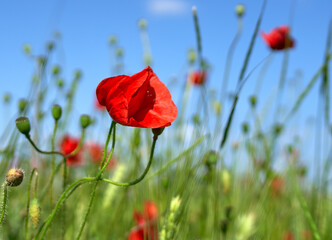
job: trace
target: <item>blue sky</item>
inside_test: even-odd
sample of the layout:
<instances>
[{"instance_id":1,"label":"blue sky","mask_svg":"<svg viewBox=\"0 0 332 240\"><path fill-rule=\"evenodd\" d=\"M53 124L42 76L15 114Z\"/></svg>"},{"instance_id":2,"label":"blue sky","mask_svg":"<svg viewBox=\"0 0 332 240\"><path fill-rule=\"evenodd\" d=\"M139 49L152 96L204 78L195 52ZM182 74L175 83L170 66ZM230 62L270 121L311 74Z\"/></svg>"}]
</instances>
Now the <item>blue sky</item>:
<instances>
[{"instance_id":1,"label":"blue sky","mask_svg":"<svg viewBox=\"0 0 332 240\"><path fill-rule=\"evenodd\" d=\"M247 7L243 20L244 27L242 36L234 55L229 88L233 91L263 0L222 1L218 0L201 1L185 0L163 0L119 1L99 0L95 1L63 0L31 0L29 1L0 1L0 8L0 57L1 83L0 94L11 92L13 99L10 115L14 114L14 109L19 98L26 96L35 64L22 53L22 46L26 43L31 44L34 54L40 55L45 53L45 43L51 39L55 31L60 31L62 35L62 44L56 50L53 62L60 63L64 71L63 77L69 81L75 69L83 69L83 78L78 89L75 111L82 113L91 112L95 88L102 79L111 76L111 64L108 40L110 35L117 35L120 46L124 48L125 74L132 74L143 69L142 55L143 51L137 23L140 18L145 18L148 22L148 30L154 63L153 68L161 80L169 85L171 77L178 77L176 87L180 87L185 78L186 60L188 47L196 47L194 26L191 8L196 4L202 35L203 55L213 67L209 75L208 89L220 89L228 48L236 32L237 20L234 11L236 4L241 3ZM322 64L329 21L332 17L332 2L328 0L269 0L260 29L267 32L280 25L290 24L290 17L293 13L291 35L296 39L296 46L290 52L287 80L294 78L300 71L301 75L296 86L285 93L286 105L289 99L293 101ZM279 80L283 53L275 53L265 78L259 100L259 108L262 109L270 94L275 91ZM305 126L306 120L316 112L318 84L305 102L293 127ZM252 94L259 70L252 75L243 90L237 111L238 124L242 122L248 107L247 98ZM258 36L248 70L250 70L271 52ZM178 98L179 91L173 88L174 98ZM2 126L6 116L0 120ZM0 113L9 113L0 109ZM225 110L227 115L228 109L227 104Z\"/></svg>"}]
</instances>

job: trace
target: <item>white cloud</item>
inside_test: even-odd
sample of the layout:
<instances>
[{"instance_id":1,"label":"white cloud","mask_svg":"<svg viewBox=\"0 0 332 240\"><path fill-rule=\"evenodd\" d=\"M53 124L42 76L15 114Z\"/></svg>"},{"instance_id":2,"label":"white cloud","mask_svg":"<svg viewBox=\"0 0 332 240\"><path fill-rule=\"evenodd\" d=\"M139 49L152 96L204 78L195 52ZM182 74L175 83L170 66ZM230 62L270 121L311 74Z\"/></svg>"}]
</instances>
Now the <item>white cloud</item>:
<instances>
[{"instance_id":1,"label":"white cloud","mask_svg":"<svg viewBox=\"0 0 332 240\"><path fill-rule=\"evenodd\" d=\"M180 0L151 0L149 1L148 2L148 7L150 11L154 14L161 15L178 15L183 14L187 9L191 9L190 8L187 2Z\"/></svg>"}]
</instances>

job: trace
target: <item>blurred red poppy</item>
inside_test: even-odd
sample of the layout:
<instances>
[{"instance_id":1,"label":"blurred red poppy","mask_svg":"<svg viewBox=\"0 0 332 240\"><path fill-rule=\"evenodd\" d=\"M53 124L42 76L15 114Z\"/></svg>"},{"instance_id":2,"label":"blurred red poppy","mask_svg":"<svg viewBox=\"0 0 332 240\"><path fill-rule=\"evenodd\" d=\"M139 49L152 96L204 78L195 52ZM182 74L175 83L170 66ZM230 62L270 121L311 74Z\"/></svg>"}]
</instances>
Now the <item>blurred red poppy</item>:
<instances>
[{"instance_id":1,"label":"blurred red poppy","mask_svg":"<svg viewBox=\"0 0 332 240\"><path fill-rule=\"evenodd\" d=\"M194 71L189 74L189 79L190 83L194 84L195 85L202 85L206 82L207 78L207 75L205 70L200 71L196 70L198 71Z\"/></svg>"},{"instance_id":2,"label":"blurred red poppy","mask_svg":"<svg viewBox=\"0 0 332 240\"><path fill-rule=\"evenodd\" d=\"M271 184L271 189L274 196L278 196L282 194L284 187L284 179L281 177L277 176L273 178Z\"/></svg>"},{"instance_id":3,"label":"blurred red poppy","mask_svg":"<svg viewBox=\"0 0 332 240\"><path fill-rule=\"evenodd\" d=\"M157 221L156 223L157 217L157 208L154 202L150 201L145 201L143 205L143 214L137 211L134 211L134 220L136 221L137 225L133 228L132 229L129 235L128 240L158 240L158 236Z\"/></svg>"},{"instance_id":4,"label":"blurred red poppy","mask_svg":"<svg viewBox=\"0 0 332 240\"><path fill-rule=\"evenodd\" d=\"M80 139L72 137L68 135L65 135L61 141L60 145L61 151L63 154L67 155L73 152L79 144ZM81 151L82 153L81 149L77 154L66 159L66 162L68 166L77 166L82 164L82 156Z\"/></svg>"},{"instance_id":5,"label":"blurred red poppy","mask_svg":"<svg viewBox=\"0 0 332 240\"><path fill-rule=\"evenodd\" d=\"M177 108L172 100L171 95L167 88L159 79L149 66L142 71L131 76L122 75L104 79L98 86L96 90L96 95L99 102L102 106L105 106L114 121L123 125L144 128L157 128L170 126L177 116Z\"/></svg>"},{"instance_id":6,"label":"blurred red poppy","mask_svg":"<svg viewBox=\"0 0 332 240\"><path fill-rule=\"evenodd\" d=\"M265 33L263 32L261 33L262 37L270 48L273 50L281 50L289 48L293 48L295 44L295 40L290 37L290 30L288 26L281 26L276 28L275 28L269 33Z\"/></svg>"},{"instance_id":7,"label":"blurred red poppy","mask_svg":"<svg viewBox=\"0 0 332 240\"><path fill-rule=\"evenodd\" d=\"M91 143L87 143L86 146L87 149L90 157L93 163L97 164L101 164L100 163L103 159L104 148L100 144L93 142L89 142ZM107 167L108 168L113 168L116 164L117 163L116 159L112 156L112 157Z\"/></svg>"},{"instance_id":8,"label":"blurred red poppy","mask_svg":"<svg viewBox=\"0 0 332 240\"><path fill-rule=\"evenodd\" d=\"M294 236L292 232L290 231L286 231L288 232L285 232L283 236L283 240L294 240Z\"/></svg>"}]
</instances>

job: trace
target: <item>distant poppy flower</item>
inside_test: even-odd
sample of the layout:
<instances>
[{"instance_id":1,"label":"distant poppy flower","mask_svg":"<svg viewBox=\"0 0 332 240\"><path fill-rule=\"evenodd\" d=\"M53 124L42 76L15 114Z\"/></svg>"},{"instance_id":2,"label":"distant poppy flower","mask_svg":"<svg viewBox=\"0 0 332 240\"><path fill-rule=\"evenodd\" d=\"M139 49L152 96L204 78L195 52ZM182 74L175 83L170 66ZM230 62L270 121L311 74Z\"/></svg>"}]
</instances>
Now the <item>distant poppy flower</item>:
<instances>
[{"instance_id":1,"label":"distant poppy flower","mask_svg":"<svg viewBox=\"0 0 332 240\"><path fill-rule=\"evenodd\" d=\"M288 26L279 26L281 27L274 28L270 33L266 33L262 32L262 37L270 48L273 50L281 50L294 47L295 43L294 39L291 38L289 34L290 34L290 30Z\"/></svg>"},{"instance_id":2,"label":"distant poppy flower","mask_svg":"<svg viewBox=\"0 0 332 240\"><path fill-rule=\"evenodd\" d=\"M276 196L282 195L280 194L282 193L284 186L284 179L280 177L277 176L272 179L271 186L272 193Z\"/></svg>"},{"instance_id":3,"label":"distant poppy flower","mask_svg":"<svg viewBox=\"0 0 332 240\"><path fill-rule=\"evenodd\" d=\"M93 142L91 142L87 144L86 147L93 163L97 164L101 164L102 159L103 161L104 148L100 144ZM107 167L108 168L113 168L116 164L116 160L112 155L112 157Z\"/></svg>"},{"instance_id":4,"label":"distant poppy flower","mask_svg":"<svg viewBox=\"0 0 332 240\"><path fill-rule=\"evenodd\" d=\"M177 108L173 102L170 93L167 88L159 79L149 66L142 71L131 76L122 75L104 79L98 86L96 90L96 95L100 104L105 107L114 121L123 125L128 126L144 128L158 128L170 126L177 116Z\"/></svg>"},{"instance_id":5,"label":"distant poppy flower","mask_svg":"<svg viewBox=\"0 0 332 240\"><path fill-rule=\"evenodd\" d=\"M283 236L283 240L294 240L294 236L292 232L290 231L286 231L288 232L285 232Z\"/></svg>"},{"instance_id":6,"label":"distant poppy flower","mask_svg":"<svg viewBox=\"0 0 332 240\"><path fill-rule=\"evenodd\" d=\"M80 140L80 139L72 137L68 135L65 135L62 140L60 144L61 152L66 155L67 155L73 152L79 144ZM66 162L68 166L81 165L82 162L81 149L77 154L66 159Z\"/></svg>"},{"instance_id":7,"label":"distant poppy flower","mask_svg":"<svg viewBox=\"0 0 332 240\"><path fill-rule=\"evenodd\" d=\"M190 83L192 83L194 85L202 85L206 82L207 78L207 74L205 70L200 71L198 70L196 71L194 71L189 74L189 79Z\"/></svg>"},{"instance_id":8,"label":"distant poppy flower","mask_svg":"<svg viewBox=\"0 0 332 240\"><path fill-rule=\"evenodd\" d=\"M157 208L153 201L145 201L143 205L143 214L137 211L134 211L134 220L136 221L137 225L133 227L128 237L128 240L158 240L158 232L156 220L157 218Z\"/></svg>"}]
</instances>

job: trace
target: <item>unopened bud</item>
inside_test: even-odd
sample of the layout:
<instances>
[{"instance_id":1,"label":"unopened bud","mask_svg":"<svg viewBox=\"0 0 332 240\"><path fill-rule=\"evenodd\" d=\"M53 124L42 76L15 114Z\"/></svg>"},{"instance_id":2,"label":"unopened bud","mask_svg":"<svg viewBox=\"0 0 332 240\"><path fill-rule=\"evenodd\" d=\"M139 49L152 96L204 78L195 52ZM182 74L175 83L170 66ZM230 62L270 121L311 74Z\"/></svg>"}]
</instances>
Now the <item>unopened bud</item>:
<instances>
[{"instance_id":1,"label":"unopened bud","mask_svg":"<svg viewBox=\"0 0 332 240\"><path fill-rule=\"evenodd\" d=\"M193 65L195 62L197 58L197 56L196 51L192 48L188 50L188 60L191 65Z\"/></svg>"},{"instance_id":2,"label":"unopened bud","mask_svg":"<svg viewBox=\"0 0 332 240\"><path fill-rule=\"evenodd\" d=\"M256 96L252 95L254 96L250 96L249 100L252 107L255 107L257 103L257 99Z\"/></svg>"},{"instance_id":3,"label":"unopened bud","mask_svg":"<svg viewBox=\"0 0 332 240\"><path fill-rule=\"evenodd\" d=\"M27 135L28 135L31 129L29 119L26 117L20 117L16 119L16 126L17 128L22 134Z\"/></svg>"},{"instance_id":4,"label":"unopened bud","mask_svg":"<svg viewBox=\"0 0 332 240\"><path fill-rule=\"evenodd\" d=\"M64 80L62 78L58 78L56 81L56 83L59 88L63 88L64 84Z\"/></svg>"},{"instance_id":5,"label":"unopened bud","mask_svg":"<svg viewBox=\"0 0 332 240\"><path fill-rule=\"evenodd\" d=\"M31 45L27 44L24 44L22 48L23 52L27 55L30 55L32 51Z\"/></svg>"},{"instance_id":6,"label":"unopened bud","mask_svg":"<svg viewBox=\"0 0 332 240\"><path fill-rule=\"evenodd\" d=\"M91 121L91 119L89 115L83 114L82 116L81 114L80 121L81 127L84 129L88 127L90 125Z\"/></svg>"},{"instance_id":7,"label":"unopened bud","mask_svg":"<svg viewBox=\"0 0 332 240\"><path fill-rule=\"evenodd\" d=\"M21 113L24 112L28 104L28 102L24 99L20 99L18 103L19 112Z\"/></svg>"},{"instance_id":8,"label":"unopened bud","mask_svg":"<svg viewBox=\"0 0 332 240\"><path fill-rule=\"evenodd\" d=\"M37 227L40 219L41 213L41 208L37 198L34 198L31 202L29 210L29 214L35 229Z\"/></svg>"},{"instance_id":9,"label":"unopened bud","mask_svg":"<svg viewBox=\"0 0 332 240\"><path fill-rule=\"evenodd\" d=\"M140 29L146 29L147 27L147 20L145 19L141 19L138 21L138 25Z\"/></svg>"},{"instance_id":10,"label":"unopened bud","mask_svg":"<svg viewBox=\"0 0 332 240\"><path fill-rule=\"evenodd\" d=\"M61 71L61 67L58 65L54 65L56 66L53 66L52 70L52 74L55 76L59 75Z\"/></svg>"},{"instance_id":11,"label":"unopened bud","mask_svg":"<svg viewBox=\"0 0 332 240\"><path fill-rule=\"evenodd\" d=\"M242 125L242 131L244 134L248 133L249 129L249 126L247 122L244 122Z\"/></svg>"},{"instance_id":12,"label":"unopened bud","mask_svg":"<svg viewBox=\"0 0 332 240\"><path fill-rule=\"evenodd\" d=\"M243 4L239 4L235 7L235 11L237 15L239 18L242 17L245 12L245 6Z\"/></svg>"},{"instance_id":13,"label":"unopened bud","mask_svg":"<svg viewBox=\"0 0 332 240\"><path fill-rule=\"evenodd\" d=\"M54 119L55 121L56 119L56 121L60 119L62 114L62 110L61 106L60 106L56 104L56 106L55 104L52 108L52 115Z\"/></svg>"},{"instance_id":14,"label":"unopened bud","mask_svg":"<svg viewBox=\"0 0 332 240\"><path fill-rule=\"evenodd\" d=\"M82 74L81 70L75 70L74 74L74 78L78 80L81 79L82 75Z\"/></svg>"},{"instance_id":15,"label":"unopened bud","mask_svg":"<svg viewBox=\"0 0 332 240\"><path fill-rule=\"evenodd\" d=\"M40 67L44 67L45 66L47 62L47 58L43 56L39 56L37 59L37 63Z\"/></svg>"},{"instance_id":16,"label":"unopened bud","mask_svg":"<svg viewBox=\"0 0 332 240\"><path fill-rule=\"evenodd\" d=\"M11 100L11 95L9 93L5 93L3 96L3 100L5 103L9 103Z\"/></svg>"},{"instance_id":17,"label":"unopened bud","mask_svg":"<svg viewBox=\"0 0 332 240\"><path fill-rule=\"evenodd\" d=\"M116 36L115 35L111 35L109 38L109 43L110 45L114 45L117 44L117 40L118 41Z\"/></svg>"},{"instance_id":18,"label":"unopened bud","mask_svg":"<svg viewBox=\"0 0 332 240\"><path fill-rule=\"evenodd\" d=\"M120 47L116 49L116 56L119 58L123 57L124 52L123 49L124 48L120 48Z\"/></svg>"},{"instance_id":19,"label":"unopened bud","mask_svg":"<svg viewBox=\"0 0 332 240\"><path fill-rule=\"evenodd\" d=\"M52 51L54 48L54 43L53 42L49 42L46 44L46 48L48 51Z\"/></svg>"},{"instance_id":20,"label":"unopened bud","mask_svg":"<svg viewBox=\"0 0 332 240\"><path fill-rule=\"evenodd\" d=\"M10 169L7 174L6 177L6 183L8 186L13 187L19 186L22 182L24 177L24 172L22 170L18 169Z\"/></svg>"}]
</instances>

